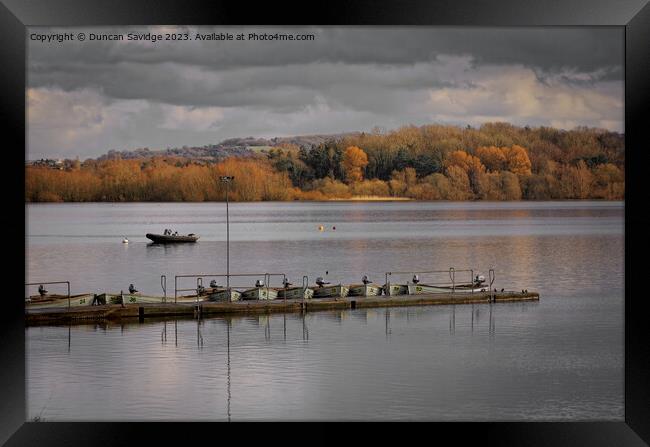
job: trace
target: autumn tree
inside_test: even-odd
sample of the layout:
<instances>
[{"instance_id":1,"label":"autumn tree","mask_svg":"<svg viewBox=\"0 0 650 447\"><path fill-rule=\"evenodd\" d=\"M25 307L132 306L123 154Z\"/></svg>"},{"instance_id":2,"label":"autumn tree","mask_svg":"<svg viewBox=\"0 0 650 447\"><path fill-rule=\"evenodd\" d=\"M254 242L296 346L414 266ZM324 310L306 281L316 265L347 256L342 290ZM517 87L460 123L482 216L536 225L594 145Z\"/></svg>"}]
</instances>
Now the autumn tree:
<instances>
[{"instance_id":1,"label":"autumn tree","mask_svg":"<svg viewBox=\"0 0 650 447\"><path fill-rule=\"evenodd\" d=\"M425 198L428 200L442 200L449 199L452 188L449 179L442 174L438 173L435 173L423 178L423 185L431 185L422 191L430 196Z\"/></svg>"},{"instance_id":2,"label":"autumn tree","mask_svg":"<svg viewBox=\"0 0 650 447\"><path fill-rule=\"evenodd\" d=\"M501 187L503 195L502 198L504 200L520 200L522 197L522 192L521 190L518 176L511 172L507 171L498 174L500 175Z\"/></svg>"},{"instance_id":3,"label":"autumn tree","mask_svg":"<svg viewBox=\"0 0 650 447\"><path fill-rule=\"evenodd\" d=\"M479 193L481 177L485 172L485 166L481 163L480 159L461 150L450 152L446 162L448 172L449 167L455 166L464 170L468 177L470 185L470 190L475 194Z\"/></svg>"},{"instance_id":4,"label":"autumn tree","mask_svg":"<svg viewBox=\"0 0 650 447\"><path fill-rule=\"evenodd\" d=\"M506 157L504 151L500 148L493 146L487 147L478 147L476 150L476 154L481 161L489 171L496 172L503 171L506 167Z\"/></svg>"},{"instance_id":5,"label":"autumn tree","mask_svg":"<svg viewBox=\"0 0 650 447\"><path fill-rule=\"evenodd\" d=\"M404 170L392 172L390 181L388 183L392 196L403 196L410 187L416 185L417 181L417 175L415 169L411 168L405 168Z\"/></svg>"},{"instance_id":6,"label":"autumn tree","mask_svg":"<svg viewBox=\"0 0 650 447\"><path fill-rule=\"evenodd\" d=\"M347 182L351 184L361 181L363 178L363 170L368 164L368 158L366 153L360 148L356 146L348 146L344 152L343 157L342 164L346 177Z\"/></svg>"},{"instance_id":7,"label":"autumn tree","mask_svg":"<svg viewBox=\"0 0 650 447\"><path fill-rule=\"evenodd\" d=\"M472 190L471 192L469 177L464 169L456 165L453 165L447 168L447 176L449 180L450 188L448 199L453 200L469 200L472 196Z\"/></svg>"},{"instance_id":8,"label":"autumn tree","mask_svg":"<svg viewBox=\"0 0 650 447\"><path fill-rule=\"evenodd\" d=\"M515 145L509 148L505 148L504 153L506 160L506 169L514 174L523 175L531 174L531 163L525 148Z\"/></svg>"},{"instance_id":9,"label":"autumn tree","mask_svg":"<svg viewBox=\"0 0 650 447\"><path fill-rule=\"evenodd\" d=\"M594 171L594 195L598 198L611 200L616 199L622 199L624 194L624 176L622 170L610 163L606 163L597 166Z\"/></svg>"},{"instance_id":10,"label":"autumn tree","mask_svg":"<svg viewBox=\"0 0 650 447\"><path fill-rule=\"evenodd\" d=\"M370 133L353 133L318 143L305 143L300 147L292 143L279 143L267 152L223 159L196 158L198 147L160 153L136 151L136 157L114 151L97 159L66 160L62 171L44 163L25 166L25 201L185 201L224 200L224 185L218 182L218 175L236 175L230 190L232 200L325 200L329 197L356 195L389 195L427 200L514 200L520 197L527 200L586 199L621 200L625 193L625 135L600 129L578 128L569 131L544 127L519 127L504 123L486 123L478 128L445 125L405 126L395 130Z\"/></svg>"}]
</instances>

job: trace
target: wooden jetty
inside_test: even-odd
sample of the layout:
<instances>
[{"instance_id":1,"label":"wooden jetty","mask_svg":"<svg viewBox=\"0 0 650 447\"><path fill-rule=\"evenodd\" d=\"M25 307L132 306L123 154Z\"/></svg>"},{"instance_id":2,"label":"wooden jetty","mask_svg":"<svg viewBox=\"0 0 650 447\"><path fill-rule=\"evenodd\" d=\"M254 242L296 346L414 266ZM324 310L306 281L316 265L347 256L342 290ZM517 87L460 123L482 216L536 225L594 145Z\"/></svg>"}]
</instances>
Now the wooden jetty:
<instances>
[{"instance_id":1,"label":"wooden jetty","mask_svg":"<svg viewBox=\"0 0 650 447\"><path fill-rule=\"evenodd\" d=\"M475 304L538 301L540 296L537 292L520 292L442 293L409 295L387 296L352 297L303 300L299 299L222 302L203 301L190 303L185 303L164 302L162 296L159 303L139 303L113 304L56 308L25 309L26 325L69 324L111 320L132 319L139 319L175 316L199 316L234 314L246 314L302 312L337 309L432 305Z\"/></svg>"}]
</instances>

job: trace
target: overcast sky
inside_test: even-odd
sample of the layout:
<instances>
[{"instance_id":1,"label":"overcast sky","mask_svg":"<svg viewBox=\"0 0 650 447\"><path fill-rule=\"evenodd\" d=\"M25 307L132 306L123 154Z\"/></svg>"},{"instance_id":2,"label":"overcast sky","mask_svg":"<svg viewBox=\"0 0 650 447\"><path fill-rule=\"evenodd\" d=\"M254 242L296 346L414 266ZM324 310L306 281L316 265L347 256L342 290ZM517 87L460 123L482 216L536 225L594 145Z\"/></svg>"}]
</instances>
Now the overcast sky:
<instances>
[{"instance_id":1,"label":"overcast sky","mask_svg":"<svg viewBox=\"0 0 650 447\"><path fill-rule=\"evenodd\" d=\"M59 28L31 27L28 31L28 151L26 159L96 157L111 149L155 148L213 144L230 137L264 137L366 131L378 125L389 130L405 125L437 123L476 126L489 121L507 121L517 125L552 126L567 129L580 125L624 131L623 66L623 28L468 28L432 27L331 27L305 28L197 27ZM97 41L38 42L29 38L32 33L47 35L64 32L110 34L189 32L189 42ZM196 32L315 34L314 41L194 41Z\"/></svg>"}]
</instances>

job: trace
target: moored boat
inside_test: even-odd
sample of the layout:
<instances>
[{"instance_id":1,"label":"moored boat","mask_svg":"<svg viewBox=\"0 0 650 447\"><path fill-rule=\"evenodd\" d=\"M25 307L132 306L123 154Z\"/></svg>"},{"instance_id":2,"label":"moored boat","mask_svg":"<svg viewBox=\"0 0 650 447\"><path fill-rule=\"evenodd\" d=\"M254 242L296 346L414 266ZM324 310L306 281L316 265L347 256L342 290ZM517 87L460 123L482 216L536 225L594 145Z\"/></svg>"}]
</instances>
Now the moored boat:
<instances>
[{"instance_id":1,"label":"moored boat","mask_svg":"<svg viewBox=\"0 0 650 447\"><path fill-rule=\"evenodd\" d=\"M341 284L335 285L326 285L330 283L324 281L320 276L316 281L317 287L313 288L314 293L312 298L323 298L346 297L349 292L349 288Z\"/></svg>"},{"instance_id":2,"label":"moored boat","mask_svg":"<svg viewBox=\"0 0 650 447\"><path fill-rule=\"evenodd\" d=\"M100 294L94 294L89 301L90 305L124 304L142 304L146 303L151 304L164 302L164 297L158 296L152 296L130 293L102 293Z\"/></svg>"},{"instance_id":3,"label":"moored boat","mask_svg":"<svg viewBox=\"0 0 650 447\"><path fill-rule=\"evenodd\" d=\"M421 284L420 285L418 275L414 275L411 283L407 283L408 290L408 294L446 293L468 293L485 292L489 290L489 287L483 284L485 281L485 277L481 275L476 275L472 284L461 284L448 286Z\"/></svg>"},{"instance_id":4,"label":"moored boat","mask_svg":"<svg viewBox=\"0 0 650 447\"><path fill-rule=\"evenodd\" d=\"M434 286L425 284L413 284L409 283L407 286L409 295L419 294L438 293L452 293L453 289L451 288Z\"/></svg>"},{"instance_id":5,"label":"moored boat","mask_svg":"<svg viewBox=\"0 0 650 447\"><path fill-rule=\"evenodd\" d=\"M42 303L46 303L60 300L64 299L67 300L69 295L59 294L49 294L45 295L33 295L25 299L26 303L37 304ZM73 300L81 297L85 297L93 294L88 293L84 294L80 294L70 295L70 299Z\"/></svg>"},{"instance_id":6,"label":"moored boat","mask_svg":"<svg viewBox=\"0 0 650 447\"><path fill-rule=\"evenodd\" d=\"M25 304L26 308L36 309L45 308L49 308L68 307L68 303L70 307L87 306L92 302L93 294L91 293L87 293L85 294L81 294L71 295L69 301L67 295L48 295L43 297L39 296L31 296L25 300Z\"/></svg>"},{"instance_id":7,"label":"moored boat","mask_svg":"<svg viewBox=\"0 0 650 447\"><path fill-rule=\"evenodd\" d=\"M220 288L214 291L207 296L208 301L222 301L227 302L232 301L236 301L240 300L241 296L241 292L233 289Z\"/></svg>"},{"instance_id":8,"label":"moored boat","mask_svg":"<svg viewBox=\"0 0 650 447\"><path fill-rule=\"evenodd\" d=\"M303 275L303 283L302 287L291 287L293 283L290 283L286 277L283 280L283 287L275 289L278 291L277 299L309 299L313 298L314 291L308 287L308 277Z\"/></svg>"},{"instance_id":9,"label":"moored boat","mask_svg":"<svg viewBox=\"0 0 650 447\"><path fill-rule=\"evenodd\" d=\"M310 288L296 287L290 287L292 288L280 289L277 290L277 299L309 299L313 298L314 294L314 290Z\"/></svg>"},{"instance_id":10,"label":"moored boat","mask_svg":"<svg viewBox=\"0 0 650 447\"><path fill-rule=\"evenodd\" d=\"M136 294L128 294L107 294L108 298L107 302L110 304L141 304L150 303L148 304L163 303L164 298L160 296L151 296Z\"/></svg>"},{"instance_id":11,"label":"moored boat","mask_svg":"<svg viewBox=\"0 0 650 447\"><path fill-rule=\"evenodd\" d=\"M376 296L381 295L383 288L375 284L372 283L365 274L362 279L362 284L354 284L349 286L349 296Z\"/></svg>"},{"instance_id":12,"label":"moored boat","mask_svg":"<svg viewBox=\"0 0 650 447\"><path fill-rule=\"evenodd\" d=\"M151 240L155 243L188 243L196 242L200 236L198 236L193 233L187 235L169 234L159 234L147 233L146 237Z\"/></svg>"},{"instance_id":13,"label":"moored boat","mask_svg":"<svg viewBox=\"0 0 650 447\"><path fill-rule=\"evenodd\" d=\"M277 298L278 294L277 290L273 288L270 288L260 280L258 280L254 288L248 289L242 292L241 293L240 299L245 300L269 300Z\"/></svg>"},{"instance_id":14,"label":"moored boat","mask_svg":"<svg viewBox=\"0 0 650 447\"><path fill-rule=\"evenodd\" d=\"M339 284L340 285L326 286L315 288L312 290L314 291L313 298L325 298L342 297L346 297L349 292L349 288L343 285Z\"/></svg>"},{"instance_id":15,"label":"moored boat","mask_svg":"<svg viewBox=\"0 0 650 447\"><path fill-rule=\"evenodd\" d=\"M383 291L385 295L389 296L404 295L409 293L408 289L408 285L402 284L396 284L388 283L383 286Z\"/></svg>"}]
</instances>

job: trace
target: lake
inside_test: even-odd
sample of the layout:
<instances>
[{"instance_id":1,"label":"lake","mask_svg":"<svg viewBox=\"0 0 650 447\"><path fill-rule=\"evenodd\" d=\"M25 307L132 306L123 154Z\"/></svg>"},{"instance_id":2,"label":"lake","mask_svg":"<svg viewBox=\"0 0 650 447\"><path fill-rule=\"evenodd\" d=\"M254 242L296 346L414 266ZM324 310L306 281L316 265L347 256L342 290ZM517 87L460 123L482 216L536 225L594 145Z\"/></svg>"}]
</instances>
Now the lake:
<instances>
[{"instance_id":1,"label":"lake","mask_svg":"<svg viewBox=\"0 0 650 447\"><path fill-rule=\"evenodd\" d=\"M487 276L488 268L496 269L495 288L539 291L540 302L369 309L248 317L156 320L143 323L28 327L26 334L28 420L37 417L47 421L139 420L369 420L502 421L624 420L624 202L360 202L230 203L230 273L284 273L296 285L307 274L311 285L318 275L333 283L358 282L363 275L382 285L386 271L422 271L471 268ZM72 293L125 291L132 282L142 293L162 295L160 276L167 275L167 294L173 296L174 275L226 273L226 224L225 203L26 204L26 282L70 280ZM201 235L197 244L149 245L145 232L162 233L165 228ZM178 288L197 286L194 279L182 279ZM237 279L237 285L252 285L255 279ZM64 287L52 285L51 293L64 293Z\"/></svg>"}]
</instances>

